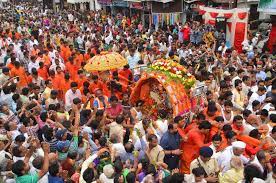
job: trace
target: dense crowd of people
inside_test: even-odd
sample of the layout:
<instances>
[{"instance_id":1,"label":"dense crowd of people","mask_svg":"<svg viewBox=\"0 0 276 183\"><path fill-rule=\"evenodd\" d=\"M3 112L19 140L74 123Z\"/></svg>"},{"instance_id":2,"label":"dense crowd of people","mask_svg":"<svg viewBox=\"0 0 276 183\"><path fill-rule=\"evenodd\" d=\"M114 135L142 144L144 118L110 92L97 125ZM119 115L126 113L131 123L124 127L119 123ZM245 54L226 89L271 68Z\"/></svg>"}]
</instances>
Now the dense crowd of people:
<instances>
[{"instance_id":1,"label":"dense crowd of people","mask_svg":"<svg viewBox=\"0 0 276 183\"><path fill-rule=\"evenodd\" d=\"M0 157L1 181L8 183L60 183L64 182L85 183L99 182L104 183L114 182L127 183L143 182L192 183L274 183L276 178L276 151L275 147L276 133L276 114L275 110L276 92L275 70L276 66L275 53L271 53L260 35L253 36L249 34L248 38L243 42L243 50L239 52L233 48L228 48L225 33L210 26L194 21L172 25L148 26L142 24L138 14L130 18L120 14L113 16L103 11L90 12L83 18L79 17L73 12L54 14L36 11L32 8L23 8L14 16L7 16L7 12L1 12L0 35L0 65L1 69L0 80L1 95L0 100ZM152 117L146 110L147 101L140 100L133 104L129 99L133 88L147 67L155 60L161 58L170 59L186 67L189 73L196 77L196 86L205 86L200 98L203 103L185 115L171 117L164 108L160 107L157 112L158 119ZM89 59L104 51L120 53L129 63L121 69L109 71L109 77L102 77L99 72L88 73L84 68Z\"/></svg>"}]
</instances>

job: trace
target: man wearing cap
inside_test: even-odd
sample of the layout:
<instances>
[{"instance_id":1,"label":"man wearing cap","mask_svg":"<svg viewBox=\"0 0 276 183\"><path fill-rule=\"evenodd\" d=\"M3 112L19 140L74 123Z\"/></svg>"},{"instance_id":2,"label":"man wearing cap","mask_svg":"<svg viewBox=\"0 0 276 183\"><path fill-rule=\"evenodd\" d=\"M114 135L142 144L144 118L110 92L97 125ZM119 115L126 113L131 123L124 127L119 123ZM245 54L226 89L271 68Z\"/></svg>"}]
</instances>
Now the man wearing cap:
<instances>
[{"instance_id":1,"label":"man wearing cap","mask_svg":"<svg viewBox=\"0 0 276 183\"><path fill-rule=\"evenodd\" d=\"M249 159L242 155L244 152L246 145L244 142L240 141L236 141L232 143L232 146L230 146L223 151L221 155L218 158L218 162L219 166L222 170L222 174L231 168L230 163L232 157L238 157L242 160L243 164L247 164L249 161Z\"/></svg>"},{"instance_id":2,"label":"man wearing cap","mask_svg":"<svg viewBox=\"0 0 276 183\"><path fill-rule=\"evenodd\" d=\"M10 78L10 76L9 71L10 71L8 67L3 67L2 70L2 74L0 74L0 87L2 87Z\"/></svg>"},{"instance_id":3,"label":"man wearing cap","mask_svg":"<svg viewBox=\"0 0 276 183\"><path fill-rule=\"evenodd\" d=\"M216 159L212 158L211 158L213 154L213 150L209 147L208 146L204 146L200 148L199 153L199 157L195 159L191 162L190 169L190 171L191 173L194 168L203 167L205 171L205 180L208 182L216 182L218 181L217 174L219 171L219 167L217 162Z\"/></svg>"}]
</instances>

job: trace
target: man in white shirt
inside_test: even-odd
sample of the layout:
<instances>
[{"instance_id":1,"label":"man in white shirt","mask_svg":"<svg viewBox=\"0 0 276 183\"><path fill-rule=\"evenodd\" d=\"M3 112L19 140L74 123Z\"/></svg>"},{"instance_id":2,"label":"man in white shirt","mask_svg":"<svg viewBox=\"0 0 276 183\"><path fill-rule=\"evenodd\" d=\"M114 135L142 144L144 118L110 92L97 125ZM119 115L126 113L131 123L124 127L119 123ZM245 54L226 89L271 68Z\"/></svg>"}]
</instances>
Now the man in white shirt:
<instances>
[{"instance_id":1,"label":"man in white shirt","mask_svg":"<svg viewBox=\"0 0 276 183\"><path fill-rule=\"evenodd\" d=\"M38 41L32 36L30 42L29 40L29 44L30 48L33 48L34 45L38 45Z\"/></svg>"},{"instance_id":2,"label":"man in white shirt","mask_svg":"<svg viewBox=\"0 0 276 183\"><path fill-rule=\"evenodd\" d=\"M242 160L243 164L247 164L249 161L249 159L242 155L245 149L246 144L244 142L240 141L236 141L232 143L232 146L227 147L218 158L218 163L220 168L221 166L222 170L222 173L224 173L231 168L230 163L232 157L236 156L240 158Z\"/></svg>"},{"instance_id":3,"label":"man in white shirt","mask_svg":"<svg viewBox=\"0 0 276 183\"><path fill-rule=\"evenodd\" d=\"M242 80L245 73L246 72L242 69L239 69L237 72L238 75L232 79L232 82L234 85L235 81L235 80L240 79L238 80Z\"/></svg>"},{"instance_id":4,"label":"man in white shirt","mask_svg":"<svg viewBox=\"0 0 276 183\"><path fill-rule=\"evenodd\" d=\"M248 103L247 109L252 109L252 105L253 101L257 100L258 101L261 103L263 103L265 99L266 88L264 87L259 87L257 92L253 93L250 98L249 101L249 105Z\"/></svg>"},{"instance_id":5,"label":"man in white shirt","mask_svg":"<svg viewBox=\"0 0 276 183\"><path fill-rule=\"evenodd\" d=\"M81 99L81 93L79 89L78 88L78 84L76 82L72 82L71 85L71 89L68 90L65 95L65 108L68 112L70 110L73 103L73 101L76 97L77 98Z\"/></svg>"},{"instance_id":6,"label":"man in white shirt","mask_svg":"<svg viewBox=\"0 0 276 183\"><path fill-rule=\"evenodd\" d=\"M221 51L222 53L222 55L224 55L227 49L228 49L224 42L223 43L222 41L221 46L218 47L218 51Z\"/></svg>"},{"instance_id":7,"label":"man in white shirt","mask_svg":"<svg viewBox=\"0 0 276 183\"><path fill-rule=\"evenodd\" d=\"M139 141L140 138L142 138L146 141L147 138L146 137L147 130L149 129L153 130L154 134L156 134L158 138L159 141L160 139L160 138L157 134L156 130L154 129L150 123L151 123L150 119L146 118L141 121L135 124L133 132L133 138L135 146L136 146L136 142ZM141 144L138 142L139 145L138 146Z\"/></svg>"},{"instance_id":8,"label":"man in white shirt","mask_svg":"<svg viewBox=\"0 0 276 183\"><path fill-rule=\"evenodd\" d=\"M106 34L108 34L108 36L106 36L104 40L105 40L105 43L109 45L110 43L113 39L112 31L108 31L110 32Z\"/></svg>"},{"instance_id":9,"label":"man in white shirt","mask_svg":"<svg viewBox=\"0 0 276 183\"><path fill-rule=\"evenodd\" d=\"M242 85L242 91L245 96L248 96L248 94L251 89L251 80L249 76L245 75L244 77L243 75L242 82L243 82Z\"/></svg>"},{"instance_id":10,"label":"man in white shirt","mask_svg":"<svg viewBox=\"0 0 276 183\"><path fill-rule=\"evenodd\" d=\"M157 132L157 133L160 137L161 139L163 135L163 134L167 132L168 130L168 122L166 118L167 118L167 113L166 111L161 109L161 110L158 111L158 116L160 117L157 121L153 122L153 126Z\"/></svg>"},{"instance_id":11,"label":"man in white shirt","mask_svg":"<svg viewBox=\"0 0 276 183\"><path fill-rule=\"evenodd\" d=\"M247 95L246 97L242 91L242 81L238 79L236 80L235 80L234 84L235 88L232 91L233 95L232 102L235 109L236 110L238 110L242 112L244 109L244 107L247 102Z\"/></svg>"},{"instance_id":12,"label":"man in white shirt","mask_svg":"<svg viewBox=\"0 0 276 183\"><path fill-rule=\"evenodd\" d=\"M130 69L133 69L137 66L139 59L137 56L136 54L135 56L135 50L133 49L132 48L129 52L130 54L127 58L128 63L130 67Z\"/></svg>"},{"instance_id":13,"label":"man in white shirt","mask_svg":"<svg viewBox=\"0 0 276 183\"><path fill-rule=\"evenodd\" d=\"M74 16L70 13L69 15L68 13L68 18L69 22L73 22L74 20Z\"/></svg>"},{"instance_id":14,"label":"man in white shirt","mask_svg":"<svg viewBox=\"0 0 276 183\"><path fill-rule=\"evenodd\" d=\"M260 80L256 83L258 84L251 87L251 91L254 93L258 91L258 88L262 86L263 87L265 87L265 81L261 80Z\"/></svg>"},{"instance_id":15,"label":"man in white shirt","mask_svg":"<svg viewBox=\"0 0 276 183\"><path fill-rule=\"evenodd\" d=\"M63 72L65 69L65 65L58 60L60 59L55 59L55 60L54 64L53 62L49 69L50 70L54 70L55 72L56 74L57 72L57 67L59 66Z\"/></svg>"},{"instance_id":16,"label":"man in white shirt","mask_svg":"<svg viewBox=\"0 0 276 183\"><path fill-rule=\"evenodd\" d=\"M91 166L89 165L92 165L94 160L98 157L105 152L107 152L109 151L105 148L101 148L97 153L90 156L83 162L81 167L80 176L79 182L82 183L86 183L87 179L85 180L84 181L84 177L88 177L92 180L88 180L92 182L93 180L94 178L93 170ZM93 183L97 182L95 181L93 182ZM88 175L90 176L87 176Z\"/></svg>"},{"instance_id":17,"label":"man in white shirt","mask_svg":"<svg viewBox=\"0 0 276 183\"><path fill-rule=\"evenodd\" d=\"M31 62L29 62L28 67L28 72L31 73L32 73L32 69L35 68L37 71L39 68L39 62L36 58L35 60L35 56L31 56Z\"/></svg>"}]
</instances>

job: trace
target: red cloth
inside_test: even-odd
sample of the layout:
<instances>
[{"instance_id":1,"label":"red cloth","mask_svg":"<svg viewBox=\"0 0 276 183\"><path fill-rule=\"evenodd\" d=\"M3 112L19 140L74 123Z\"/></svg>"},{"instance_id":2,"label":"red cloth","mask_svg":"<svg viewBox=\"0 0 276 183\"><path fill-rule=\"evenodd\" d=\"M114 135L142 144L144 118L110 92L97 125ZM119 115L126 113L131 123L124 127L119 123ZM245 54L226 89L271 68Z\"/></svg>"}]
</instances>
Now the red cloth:
<instances>
[{"instance_id":1,"label":"red cloth","mask_svg":"<svg viewBox=\"0 0 276 183\"><path fill-rule=\"evenodd\" d=\"M229 32L231 32L232 22L227 22L227 27L228 25Z\"/></svg>"},{"instance_id":2,"label":"red cloth","mask_svg":"<svg viewBox=\"0 0 276 183\"><path fill-rule=\"evenodd\" d=\"M235 35L234 42L234 46L236 50L240 53L242 52L242 42L244 41L246 28L246 24L241 22L237 22L236 25Z\"/></svg>"},{"instance_id":3,"label":"red cloth","mask_svg":"<svg viewBox=\"0 0 276 183\"><path fill-rule=\"evenodd\" d=\"M238 12L238 17L242 20L247 16L247 12L240 12L239 14Z\"/></svg>"},{"instance_id":4,"label":"red cloth","mask_svg":"<svg viewBox=\"0 0 276 183\"><path fill-rule=\"evenodd\" d=\"M215 25L215 20L209 20L208 23L212 25Z\"/></svg>"},{"instance_id":5,"label":"red cloth","mask_svg":"<svg viewBox=\"0 0 276 183\"><path fill-rule=\"evenodd\" d=\"M199 14L202 15L203 15L207 12L204 10L199 10Z\"/></svg>"},{"instance_id":6,"label":"red cloth","mask_svg":"<svg viewBox=\"0 0 276 183\"><path fill-rule=\"evenodd\" d=\"M216 18L217 17L219 13L213 12L209 12L209 14L210 14L212 18Z\"/></svg>"},{"instance_id":7,"label":"red cloth","mask_svg":"<svg viewBox=\"0 0 276 183\"><path fill-rule=\"evenodd\" d=\"M233 13L224 13L224 17L228 19L232 17Z\"/></svg>"},{"instance_id":8,"label":"red cloth","mask_svg":"<svg viewBox=\"0 0 276 183\"><path fill-rule=\"evenodd\" d=\"M273 49L273 45L274 47L276 44L276 24L275 22L272 26L272 27L270 35L268 42L268 48L270 49L270 53L272 53Z\"/></svg>"},{"instance_id":9,"label":"red cloth","mask_svg":"<svg viewBox=\"0 0 276 183\"><path fill-rule=\"evenodd\" d=\"M251 156L256 154L260 149L259 147L254 147L247 144L246 145L245 151L246 155Z\"/></svg>"}]
</instances>

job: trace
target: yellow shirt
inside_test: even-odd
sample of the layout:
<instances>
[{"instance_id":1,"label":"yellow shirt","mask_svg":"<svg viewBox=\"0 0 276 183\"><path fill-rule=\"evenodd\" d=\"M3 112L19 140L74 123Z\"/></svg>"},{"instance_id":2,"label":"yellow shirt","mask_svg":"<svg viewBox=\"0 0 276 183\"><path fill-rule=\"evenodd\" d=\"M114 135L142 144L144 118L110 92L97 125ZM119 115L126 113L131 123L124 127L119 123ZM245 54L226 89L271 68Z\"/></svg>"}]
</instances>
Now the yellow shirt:
<instances>
[{"instance_id":1,"label":"yellow shirt","mask_svg":"<svg viewBox=\"0 0 276 183\"><path fill-rule=\"evenodd\" d=\"M151 163L155 165L157 161L158 162L163 162L165 154L164 150L163 149L160 145L157 145L157 146L151 149L149 153L149 159Z\"/></svg>"},{"instance_id":2,"label":"yellow shirt","mask_svg":"<svg viewBox=\"0 0 276 183\"><path fill-rule=\"evenodd\" d=\"M236 109L240 110L244 110L244 102L246 98L246 96L242 93L244 92L240 92L236 89L235 89L231 92L233 92L233 104Z\"/></svg>"},{"instance_id":3,"label":"yellow shirt","mask_svg":"<svg viewBox=\"0 0 276 183\"><path fill-rule=\"evenodd\" d=\"M227 171L222 175L222 173L219 174L219 182L222 183L237 183L242 180L243 180L243 169L239 169L239 170L232 168L231 169Z\"/></svg>"},{"instance_id":4,"label":"yellow shirt","mask_svg":"<svg viewBox=\"0 0 276 183\"><path fill-rule=\"evenodd\" d=\"M52 89L51 89L47 87L46 87L42 95L42 96L45 100L49 99L50 95Z\"/></svg>"},{"instance_id":5,"label":"yellow shirt","mask_svg":"<svg viewBox=\"0 0 276 183\"><path fill-rule=\"evenodd\" d=\"M200 158L200 157L196 159L194 159L191 163L190 167L190 171L191 173L194 168L197 168L201 166L203 167L205 171L208 176L213 174L214 176L218 171L219 173L219 167L216 159L212 158L208 161L205 164Z\"/></svg>"}]
</instances>

